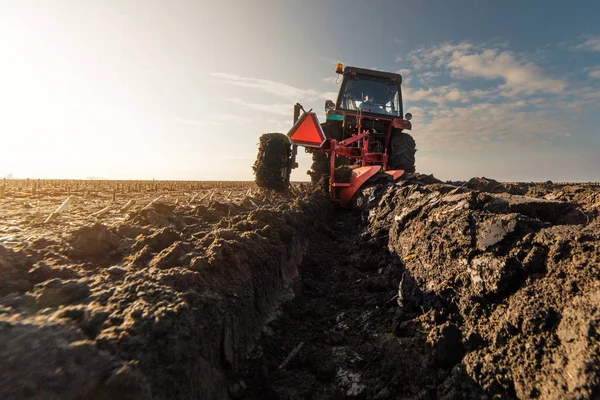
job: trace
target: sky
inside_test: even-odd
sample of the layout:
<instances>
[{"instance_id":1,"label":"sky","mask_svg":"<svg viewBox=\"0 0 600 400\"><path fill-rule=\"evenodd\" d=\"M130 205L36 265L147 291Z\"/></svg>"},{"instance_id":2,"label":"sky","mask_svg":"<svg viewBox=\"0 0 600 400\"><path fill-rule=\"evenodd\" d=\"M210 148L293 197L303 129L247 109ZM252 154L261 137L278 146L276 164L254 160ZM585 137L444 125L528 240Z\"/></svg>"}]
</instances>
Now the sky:
<instances>
[{"instance_id":1,"label":"sky","mask_svg":"<svg viewBox=\"0 0 600 400\"><path fill-rule=\"evenodd\" d=\"M259 135L266 132L287 132L292 124L293 105L298 101L324 120L324 100L337 98L335 63L402 73L404 110L413 114L413 136L417 143L417 171L446 180L462 180L479 175L506 181L600 181L600 1L440 1L341 0L222 0L216 1L151 0L0 0L0 177L10 174L22 178L63 178L231 180L251 180ZM301 151L293 180L307 180L310 158Z\"/></svg>"}]
</instances>

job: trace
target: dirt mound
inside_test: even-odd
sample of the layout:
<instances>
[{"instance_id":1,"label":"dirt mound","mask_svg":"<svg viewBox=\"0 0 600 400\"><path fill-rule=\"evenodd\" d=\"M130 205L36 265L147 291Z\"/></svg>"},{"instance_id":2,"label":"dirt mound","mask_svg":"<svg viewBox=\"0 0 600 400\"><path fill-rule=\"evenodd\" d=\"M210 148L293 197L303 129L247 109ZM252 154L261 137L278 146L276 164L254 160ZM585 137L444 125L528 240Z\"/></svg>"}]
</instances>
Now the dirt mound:
<instances>
[{"instance_id":1,"label":"dirt mound","mask_svg":"<svg viewBox=\"0 0 600 400\"><path fill-rule=\"evenodd\" d=\"M67 242L69 247L66 252L71 257L77 259L96 259L105 256L117 247L118 239L107 227L99 223L82 227L73 232Z\"/></svg>"},{"instance_id":2,"label":"dirt mound","mask_svg":"<svg viewBox=\"0 0 600 400\"><path fill-rule=\"evenodd\" d=\"M85 398L94 399L116 399L151 398L150 386L146 378L139 373L134 363L125 363L117 360L108 353L98 350L97 346L83 334L73 329L67 321L42 317L14 318L0 320L0 357L3 366L1 375L3 384L0 390L4 399L32 398L45 399Z\"/></svg>"},{"instance_id":3,"label":"dirt mound","mask_svg":"<svg viewBox=\"0 0 600 400\"><path fill-rule=\"evenodd\" d=\"M442 181L434 177L433 174L420 174L414 178L410 180L416 183L428 184L443 183Z\"/></svg>"},{"instance_id":4,"label":"dirt mound","mask_svg":"<svg viewBox=\"0 0 600 400\"><path fill-rule=\"evenodd\" d=\"M20 398L33 395L39 398L227 398L227 373L236 370L266 323L274 317L282 300L291 297L309 235L326 220L330 204L326 197L297 193L294 201L266 192L237 203L210 202L207 207L156 203L131 213L113 226L96 223L74 229L50 242L52 251L37 241L17 251L0 246L0 267L4 278L0 286L0 358L6 366L0 374L2 398ZM23 374L34 369L35 374Z\"/></svg>"},{"instance_id":5,"label":"dirt mound","mask_svg":"<svg viewBox=\"0 0 600 400\"><path fill-rule=\"evenodd\" d=\"M475 177L468 181L465 186L470 189L476 190L484 192L495 193L506 193L518 195L523 195L527 193L527 185L522 184L502 183L497 181L493 179L482 177Z\"/></svg>"},{"instance_id":6,"label":"dirt mound","mask_svg":"<svg viewBox=\"0 0 600 400\"><path fill-rule=\"evenodd\" d=\"M350 167L346 166L338 166L334 171L334 178L336 182L343 183L349 183L351 179L352 175L352 170Z\"/></svg>"},{"instance_id":7,"label":"dirt mound","mask_svg":"<svg viewBox=\"0 0 600 400\"><path fill-rule=\"evenodd\" d=\"M6 295L15 292L24 292L30 289L33 285L29 281L27 271L32 265L32 260L27 258L23 251L15 251L0 245L0 273L2 277L0 281L0 296Z\"/></svg>"},{"instance_id":8,"label":"dirt mound","mask_svg":"<svg viewBox=\"0 0 600 400\"><path fill-rule=\"evenodd\" d=\"M594 302L600 288L600 274L596 266L600 257L600 235L597 223L589 223L592 217L571 203L503 194L492 195L447 185L405 186L397 190L390 189L371 206L370 213L371 235L376 236L389 229L388 248L401 259L405 267L398 294L400 305L412 311L424 310L425 314L413 320L427 331L434 332L449 323L457 330L451 336L461 338L452 347L464 352L464 356L451 356L452 364L461 364L470 377L489 393L522 398L591 398L600 384L599 349L594 331L598 328L598 306ZM440 315L437 320L427 321L425 317L429 311Z\"/></svg>"},{"instance_id":9,"label":"dirt mound","mask_svg":"<svg viewBox=\"0 0 600 400\"><path fill-rule=\"evenodd\" d=\"M426 184L413 179L373 190L362 213L337 213L336 223L313 238L300 270L301 285L299 294L266 329L243 372L230 382L231 397L256 399L347 398L391 399L402 398L476 399L487 398L594 398L599 388L598 308L599 280L597 267L600 240L596 215L588 209L595 196L579 194L589 202L567 202L499 193L495 194L440 183Z\"/></svg>"},{"instance_id":10,"label":"dirt mound","mask_svg":"<svg viewBox=\"0 0 600 400\"><path fill-rule=\"evenodd\" d=\"M485 394L462 369L449 370L463 355L460 331L456 325L449 324L437 326L428 337L419 322L414 319L418 314L397 305L398 282L402 279L402 264L396 256L386 251L385 241L382 236L374 237L364 233L360 215L353 212L337 214L338 221L329 228L319 231L312 241L300 269L301 278L297 296L284 306L282 315L266 328L243 371L230 382L230 395L235 398L255 399L356 398L374 399L429 398L480 398ZM440 318L428 313L431 320Z\"/></svg>"}]
</instances>

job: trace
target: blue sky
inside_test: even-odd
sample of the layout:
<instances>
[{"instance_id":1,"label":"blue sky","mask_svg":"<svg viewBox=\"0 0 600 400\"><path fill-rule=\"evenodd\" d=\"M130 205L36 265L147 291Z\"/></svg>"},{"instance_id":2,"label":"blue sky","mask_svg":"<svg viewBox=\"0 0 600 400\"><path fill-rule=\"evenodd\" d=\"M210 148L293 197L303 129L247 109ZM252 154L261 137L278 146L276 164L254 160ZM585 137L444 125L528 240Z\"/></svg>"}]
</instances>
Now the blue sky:
<instances>
[{"instance_id":1,"label":"blue sky","mask_svg":"<svg viewBox=\"0 0 600 400\"><path fill-rule=\"evenodd\" d=\"M293 104L298 101L322 115L324 100L336 97L335 63L400 72L404 77L405 110L413 113L413 134L417 142L417 170L446 179L467 179L473 176L487 176L502 180L600 180L600 23L600 2L580 1L571 4L548 1L375 1L334 0L297 2L289 0L224 1L0 1L0 147L0 175L11 173L20 177L77 178L96 176L117 179L252 179L251 167L260 133L289 130ZM293 178L305 180L310 161L303 153Z\"/></svg>"}]
</instances>

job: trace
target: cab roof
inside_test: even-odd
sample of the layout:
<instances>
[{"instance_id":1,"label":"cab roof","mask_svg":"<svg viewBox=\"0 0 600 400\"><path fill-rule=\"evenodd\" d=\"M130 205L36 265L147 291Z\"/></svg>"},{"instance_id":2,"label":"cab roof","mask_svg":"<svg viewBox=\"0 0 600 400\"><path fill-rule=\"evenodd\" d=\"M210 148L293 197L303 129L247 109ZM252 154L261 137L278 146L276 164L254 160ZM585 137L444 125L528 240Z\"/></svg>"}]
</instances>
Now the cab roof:
<instances>
[{"instance_id":1,"label":"cab roof","mask_svg":"<svg viewBox=\"0 0 600 400\"><path fill-rule=\"evenodd\" d=\"M376 70L367 69L349 66L344 67L344 75L362 75L371 76L388 80L393 83L402 84L402 76L399 74Z\"/></svg>"}]
</instances>

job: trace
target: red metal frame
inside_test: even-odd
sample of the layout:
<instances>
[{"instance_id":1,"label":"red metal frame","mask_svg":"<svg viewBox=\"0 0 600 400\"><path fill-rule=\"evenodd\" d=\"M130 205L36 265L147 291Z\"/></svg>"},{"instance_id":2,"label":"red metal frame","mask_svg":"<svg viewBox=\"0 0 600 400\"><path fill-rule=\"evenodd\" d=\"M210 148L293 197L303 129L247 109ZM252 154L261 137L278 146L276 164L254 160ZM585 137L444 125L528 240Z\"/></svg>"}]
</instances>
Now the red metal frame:
<instances>
[{"instance_id":1,"label":"red metal frame","mask_svg":"<svg viewBox=\"0 0 600 400\"><path fill-rule=\"evenodd\" d=\"M369 178L382 169L396 180L402 175L403 171L390 171L387 167L388 157L387 152L392 128L411 130L412 126L410 121L399 118L393 118L377 115L364 116L360 111L357 113L334 110L335 115L344 115L344 121L349 117L357 117L357 134L339 142L334 139L328 138L317 148L313 146L313 151L322 151L330 154L330 195L332 200L339 201L342 206L346 206L354 194ZM368 152L370 132L362 129L363 120L374 119L388 122L385 134L385 144L383 152ZM352 172L352 176L349 183L335 182L335 160L338 155L358 160L358 166ZM307 146L301 141L295 141L293 137L297 127L304 116L296 124L288 134L294 145ZM310 117L318 121L315 114L310 112Z\"/></svg>"}]
</instances>

